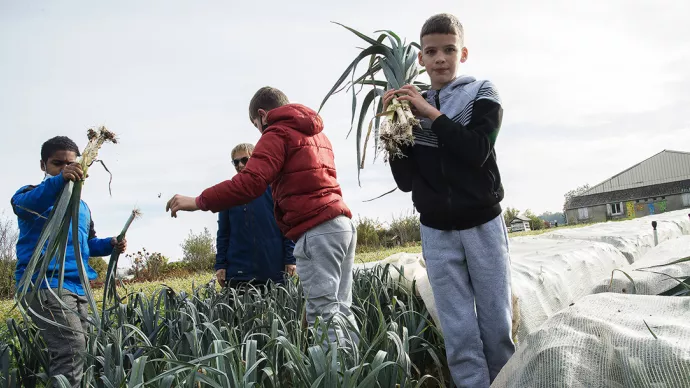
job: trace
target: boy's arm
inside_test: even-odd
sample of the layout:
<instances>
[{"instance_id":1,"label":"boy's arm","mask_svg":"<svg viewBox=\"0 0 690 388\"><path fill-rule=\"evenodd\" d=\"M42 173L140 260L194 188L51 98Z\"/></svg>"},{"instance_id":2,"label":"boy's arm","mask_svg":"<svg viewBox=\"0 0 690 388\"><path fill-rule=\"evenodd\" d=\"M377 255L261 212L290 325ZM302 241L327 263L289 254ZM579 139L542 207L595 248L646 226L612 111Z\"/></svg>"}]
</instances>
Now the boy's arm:
<instances>
[{"instance_id":1,"label":"boy's arm","mask_svg":"<svg viewBox=\"0 0 690 388\"><path fill-rule=\"evenodd\" d=\"M408 192L412 191L412 188L414 177L418 172L414 157L412 146L406 146L402 149L403 157L390 157L390 165L393 176L397 186L402 192Z\"/></svg>"},{"instance_id":2,"label":"boy's arm","mask_svg":"<svg viewBox=\"0 0 690 388\"><path fill-rule=\"evenodd\" d=\"M259 197L276 178L283 167L286 155L286 149L282 131L274 129L261 136L245 168L231 179L220 183L206 189L196 199L196 204L198 208L205 211L209 210L215 212L247 203Z\"/></svg>"},{"instance_id":3,"label":"boy's arm","mask_svg":"<svg viewBox=\"0 0 690 388\"><path fill-rule=\"evenodd\" d=\"M472 108L472 117L467 126L457 123L445 115L440 116L433 121L431 128L439 138L439 147L452 151L472 166L481 167L485 163L492 151L501 126L503 111L494 85L487 81L480 89ZM464 115L464 111L457 116Z\"/></svg>"},{"instance_id":4,"label":"boy's arm","mask_svg":"<svg viewBox=\"0 0 690 388\"><path fill-rule=\"evenodd\" d=\"M62 188L64 187L65 181L61 173L59 175L47 179L37 186L27 186L19 190L11 199L11 203L14 213L19 217L25 218L43 214L48 209L53 206Z\"/></svg>"},{"instance_id":5,"label":"boy's arm","mask_svg":"<svg viewBox=\"0 0 690 388\"><path fill-rule=\"evenodd\" d=\"M95 231L94 226L93 220L91 220L89 229L88 244L91 257L99 257L110 256L113 251L112 238L98 238Z\"/></svg>"},{"instance_id":6,"label":"boy's arm","mask_svg":"<svg viewBox=\"0 0 690 388\"><path fill-rule=\"evenodd\" d=\"M295 245L293 241L283 236L284 256L284 265L294 265L296 264L296 260L294 256L293 255L294 249L294 245Z\"/></svg>"},{"instance_id":7,"label":"boy's arm","mask_svg":"<svg viewBox=\"0 0 690 388\"><path fill-rule=\"evenodd\" d=\"M220 211L218 217L218 227L216 247L217 251L216 256L216 260L214 268L216 271L220 270L227 269L227 252L229 247L230 225L228 215L226 211Z\"/></svg>"}]
</instances>

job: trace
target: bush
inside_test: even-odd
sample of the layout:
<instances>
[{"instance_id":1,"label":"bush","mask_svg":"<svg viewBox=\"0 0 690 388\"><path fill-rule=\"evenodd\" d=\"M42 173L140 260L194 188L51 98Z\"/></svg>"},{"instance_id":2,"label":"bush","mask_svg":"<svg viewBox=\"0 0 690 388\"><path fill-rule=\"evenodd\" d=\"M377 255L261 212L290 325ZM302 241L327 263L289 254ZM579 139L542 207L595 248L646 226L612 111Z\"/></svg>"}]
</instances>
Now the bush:
<instances>
[{"instance_id":1,"label":"bush","mask_svg":"<svg viewBox=\"0 0 690 388\"><path fill-rule=\"evenodd\" d=\"M421 241L420 222L419 218L413 211L408 214L401 214L399 218L394 216L389 228L395 239L402 245L406 245L410 243L415 243Z\"/></svg>"},{"instance_id":2,"label":"bush","mask_svg":"<svg viewBox=\"0 0 690 388\"><path fill-rule=\"evenodd\" d=\"M105 281L105 278L108 266L107 262L101 257L89 257L89 266L97 272L98 276L96 281L101 283Z\"/></svg>"},{"instance_id":3,"label":"bush","mask_svg":"<svg viewBox=\"0 0 690 388\"><path fill-rule=\"evenodd\" d=\"M15 276L16 262L13 258L9 259L3 258L0 261L0 299L9 299L13 297L15 290Z\"/></svg>"},{"instance_id":4,"label":"bush","mask_svg":"<svg viewBox=\"0 0 690 388\"><path fill-rule=\"evenodd\" d=\"M360 252L367 251L381 247L379 234L385 230L379 221L371 218L365 217L364 218L360 217L356 222L357 238L357 251Z\"/></svg>"},{"instance_id":5,"label":"bush","mask_svg":"<svg viewBox=\"0 0 690 388\"><path fill-rule=\"evenodd\" d=\"M132 276L133 274L136 281L150 281L160 279L165 273L168 259L160 253L155 252L151 253L146 250L146 248L142 248L142 250L135 253L125 255L132 261L132 268L128 271Z\"/></svg>"},{"instance_id":6,"label":"bush","mask_svg":"<svg viewBox=\"0 0 690 388\"><path fill-rule=\"evenodd\" d=\"M188 238L180 245L183 249L183 260L188 264L189 268L195 271L210 270L214 269L216 252L214 238L206 227L204 231L198 234L194 234L191 230Z\"/></svg>"},{"instance_id":7,"label":"bush","mask_svg":"<svg viewBox=\"0 0 690 388\"><path fill-rule=\"evenodd\" d=\"M14 222L9 218L5 217L3 212L0 216L0 298L10 298L14 295L15 287L15 277L14 275L16 267L16 244L18 236L18 231L14 226Z\"/></svg>"},{"instance_id":8,"label":"bush","mask_svg":"<svg viewBox=\"0 0 690 388\"><path fill-rule=\"evenodd\" d=\"M168 278L180 278L189 276L192 272L195 272L190 269L188 264L182 261L178 261L176 262L172 262L167 264L164 269L163 273L163 277Z\"/></svg>"}]
</instances>

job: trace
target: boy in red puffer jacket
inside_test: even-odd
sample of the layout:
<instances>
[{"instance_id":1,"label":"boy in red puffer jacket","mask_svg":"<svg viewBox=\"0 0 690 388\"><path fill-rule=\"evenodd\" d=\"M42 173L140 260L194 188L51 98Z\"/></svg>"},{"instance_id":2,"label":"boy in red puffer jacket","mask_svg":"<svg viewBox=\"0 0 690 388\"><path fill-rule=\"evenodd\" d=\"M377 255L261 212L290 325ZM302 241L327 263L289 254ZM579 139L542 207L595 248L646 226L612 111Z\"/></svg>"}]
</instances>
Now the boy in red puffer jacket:
<instances>
[{"instance_id":1,"label":"boy in red puffer jacket","mask_svg":"<svg viewBox=\"0 0 690 388\"><path fill-rule=\"evenodd\" d=\"M357 325L351 310L352 290L352 274L357 236L351 212L344 201L337 177L332 146L323 131L324 127L321 117L313 110L300 104L291 104L285 94L276 88L262 87L253 97L249 106L250 120L262 135L244 169L231 179L206 189L197 198L174 195L167 204L166 211L171 210L171 217L176 217L178 211L193 211L200 210L216 212L250 202L261 195L270 184L272 188L276 221L284 235L295 242L293 254L296 259L297 271L305 292L307 321L312 326L318 316L327 322L340 313L352 325L349 336L337 335L332 326L328 334L331 342L338 342L343 346L358 345Z\"/></svg>"}]
</instances>

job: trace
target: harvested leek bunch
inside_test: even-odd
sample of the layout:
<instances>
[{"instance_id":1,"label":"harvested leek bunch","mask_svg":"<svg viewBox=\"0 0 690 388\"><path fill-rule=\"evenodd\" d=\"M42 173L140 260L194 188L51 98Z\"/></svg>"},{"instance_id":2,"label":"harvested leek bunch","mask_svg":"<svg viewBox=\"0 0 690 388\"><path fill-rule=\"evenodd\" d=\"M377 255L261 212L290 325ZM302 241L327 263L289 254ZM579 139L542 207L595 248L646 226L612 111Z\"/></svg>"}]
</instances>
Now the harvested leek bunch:
<instances>
[{"instance_id":1,"label":"harvested leek bunch","mask_svg":"<svg viewBox=\"0 0 690 388\"><path fill-rule=\"evenodd\" d=\"M83 318L97 325L99 321L97 306L91 289L86 268L82 259L78 236L79 232L78 226L82 189L84 181L69 182L64 185L40 235L36 246L23 275L16 287L15 299L22 313L26 317L26 312L23 308L29 306L36 296L42 283L49 284L48 275L48 268L51 261L55 258L58 271L57 299L65 310L69 310L76 314L80 314L62 302L61 297L63 293L66 252L70 225L72 230L74 254L79 272L80 278L93 316ZM88 143L79 160L84 176L87 177L88 168L97 160L98 152L105 142L118 143L115 135L104 127L96 129L89 129L87 133ZM52 288L46 288L49 292L56 294ZM35 282L31 278L38 272ZM53 278L56 274L52 271L49 277Z\"/></svg>"},{"instance_id":2,"label":"harvested leek bunch","mask_svg":"<svg viewBox=\"0 0 690 388\"><path fill-rule=\"evenodd\" d=\"M426 70L418 68L417 61L419 46L416 42L405 43L397 34L388 30L375 32L380 34L377 39L371 38L349 27L336 23L347 29L371 45L362 49L358 56L353 60L328 93L321 104L321 108L331 96L346 88L352 91L352 123L353 125L357 104L357 85L361 90L364 86L373 87L365 96L361 104L357 129L357 155L358 171L364 167L366 147L371 134L373 123L375 150L383 151L390 156L399 155L403 146L414 144L413 128L419 124L419 120L414 116L408 101L399 101L394 97L384 113L382 98L386 90L397 89L409 84L416 86L421 90L429 89L428 85L415 79ZM363 123L368 110L373 102L375 106L374 112L375 116L370 123L365 138L364 151L361 146L363 131ZM365 58L369 58L368 66L363 74L355 78L356 67ZM375 77L382 72L384 81ZM385 39L391 44L384 44ZM351 81L346 81L351 74ZM378 104L374 103L378 98Z\"/></svg>"}]
</instances>

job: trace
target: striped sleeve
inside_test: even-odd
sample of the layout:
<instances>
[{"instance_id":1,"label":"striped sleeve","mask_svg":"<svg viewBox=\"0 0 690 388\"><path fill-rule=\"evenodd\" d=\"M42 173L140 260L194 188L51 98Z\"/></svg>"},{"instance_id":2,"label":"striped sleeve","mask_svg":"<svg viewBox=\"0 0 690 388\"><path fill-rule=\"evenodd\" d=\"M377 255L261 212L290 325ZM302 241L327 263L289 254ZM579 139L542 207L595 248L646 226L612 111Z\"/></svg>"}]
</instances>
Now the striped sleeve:
<instances>
[{"instance_id":1,"label":"striped sleeve","mask_svg":"<svg viewBox=\"0 0 690 388\"><path fill-rule=\"evenodd\" d=\"M484 99L489 100L497 104L501 105L501 101L500 96L497 89L494 84L490 81L485 81L480 88L477 94L476 100L478 101Z\"/></svg>"}]
</instances>

